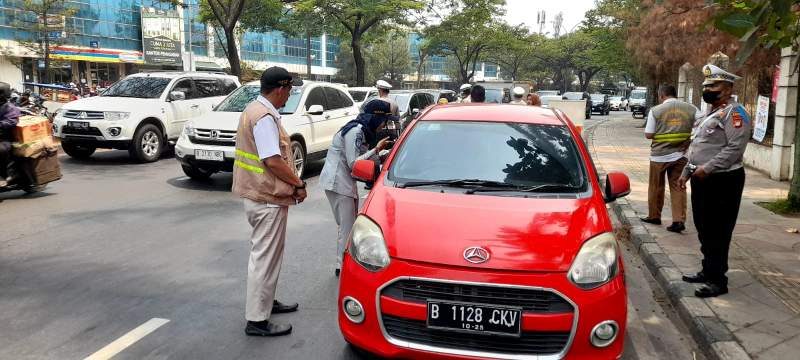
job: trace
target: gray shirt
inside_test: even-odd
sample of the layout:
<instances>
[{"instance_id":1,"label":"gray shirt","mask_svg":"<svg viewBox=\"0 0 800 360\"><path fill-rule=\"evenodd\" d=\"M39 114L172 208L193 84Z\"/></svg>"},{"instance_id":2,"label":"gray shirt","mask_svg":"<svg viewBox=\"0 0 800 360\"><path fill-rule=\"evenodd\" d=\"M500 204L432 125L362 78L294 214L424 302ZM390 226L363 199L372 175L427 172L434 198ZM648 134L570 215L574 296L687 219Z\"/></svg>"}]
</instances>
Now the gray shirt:
<instances>
[{"instance_id":1,"label":"gray shirt","mask_svg":"<svg viewBox=\"0 0 800 360\"><path fill-rule=\"evenodd\" d=\"M369 159L379 163L380 159L374 148L370 150L362 129L363 125L358 125L343 136L340 131L334 136L326 158L324 167L320 175L320 183L323 189L357 199L358 193L356 180L351 175L352 169L355 162L359 160Z\"/></svg>"},{"instance_id":2,"label":"gray shirt","mask_svg":"<svg viewBox=\"0 0 800 360\"><path fill-rule=\"evenodd\" d=\"M743 155L750 138L752 130L752 123L744 108L739 103L732 103L711 113L695 128L692 142L687 153L689 163L703 167L709 173L715 173L735 170L743 167ZM688 175L688 167L684 170L684 174Z\"/></svg>"}]
</instances>

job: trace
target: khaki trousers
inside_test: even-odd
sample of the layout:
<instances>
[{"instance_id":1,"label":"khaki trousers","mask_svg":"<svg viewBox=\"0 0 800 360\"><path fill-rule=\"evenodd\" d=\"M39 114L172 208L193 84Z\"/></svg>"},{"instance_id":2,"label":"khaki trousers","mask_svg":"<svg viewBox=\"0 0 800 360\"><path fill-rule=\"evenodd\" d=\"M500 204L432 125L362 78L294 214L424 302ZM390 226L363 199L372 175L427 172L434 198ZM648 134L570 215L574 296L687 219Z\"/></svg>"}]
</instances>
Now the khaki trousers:
<instances>
[{"instance_id":1,"label":"khaki trousers","mask_svg":"<svg viewBox=\"0 0 800 360\"><path fill-rule=\"evenodd\" d=\"M359 208L358 209L359 200L327 190L325 192L330 204L336 222L338 226L336 262L336 268L341 269L343 255L347 241L355 221Z\"/></svg>"},{"instance_id":2,"label":"khaki trousers","mask_svg":"<svg viewBox=\"0 0 800 360\"><path fill-rule=\"evenodd\" d=\"M685 222L687 210L687 196L686 191L680 188L678 181L683 170L687 163L687 158L682 158L676 161L663 163L659 162L650 162L649 177L649 189L648 194L649 218L660 219L665 199L665 176L669 184L671 201L672 217L672 222Z\"/></svg>"},{"instance_id":3,"label":"khaki trousers","mask_svg":"<svg viewBox=\"0 0 800 360\"><path fill-rule=\"evenodd\" d=\"M288 213L288 207L272 207L264 203L257 202L244 198L244 207L248 221L253 228L250 240L251 247L248 268L246 299L246 320L254 322L268 320L270 317L283 257Z\"/></svg>"}]
</instances>

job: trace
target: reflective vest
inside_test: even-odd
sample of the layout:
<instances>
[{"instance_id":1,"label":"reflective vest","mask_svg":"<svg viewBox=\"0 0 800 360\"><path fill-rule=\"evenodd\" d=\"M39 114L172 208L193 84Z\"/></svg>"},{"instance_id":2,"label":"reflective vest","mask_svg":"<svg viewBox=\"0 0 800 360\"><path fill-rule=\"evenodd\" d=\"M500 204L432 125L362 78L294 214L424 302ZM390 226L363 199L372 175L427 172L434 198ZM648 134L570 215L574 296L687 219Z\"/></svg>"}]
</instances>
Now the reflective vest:
<instances>
[{"instance_id":1,"label":"reflective vest","mask_svg":"<svg viewBox=\"0 0 800 360\"><path fill-rule=\"evenodd\" d=\"M651 156L662 156L677 152L682 152L686 150L691 142L691 132L697 110L694 106L685 102L676 100L671 100L655 107L651 110L656 122L656 131L652 140L651 151Z\"/></svg>"}]
</instances>

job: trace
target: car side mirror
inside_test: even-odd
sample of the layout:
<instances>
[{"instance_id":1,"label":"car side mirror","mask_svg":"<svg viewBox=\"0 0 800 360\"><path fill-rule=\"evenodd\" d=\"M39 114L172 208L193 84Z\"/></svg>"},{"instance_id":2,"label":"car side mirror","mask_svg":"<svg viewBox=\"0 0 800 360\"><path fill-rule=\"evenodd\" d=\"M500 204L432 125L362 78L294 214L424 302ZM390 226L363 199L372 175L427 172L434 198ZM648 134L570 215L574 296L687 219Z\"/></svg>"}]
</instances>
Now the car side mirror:
<instances>
[{"instance_id":1,"label":"car side mirror","mask_svg":"<svg viewBox=\"0 0 800 360\"><path fill-rule=\"evenodd\" d=\"M184 100L186 99L186 95L185 92L181 91L172 91L170 94L169 99L172 101L179 101Z\"/></svg>"},{"instance_id":2,"label":"car side mirror","mask_svg":"<svg viewBox=\"0 0 800 360\"><path fill-rule=\"evenodd\" d=\"M372 184L377 180L377 176L379 172L377 170L377 165L374 161L370 160L357 160L354 164L351 174L352 177L358 181L364 182L368 184Z\"/></svg>"},{"instance_id":3,"label":"car side mirror","mask_svg":"<svg viewBox=\"0 0 800 360\"><path fill-rule=\"evenodd\" d=\"M623 172L611 172L606 175L604 194L606 202L612 202L619 198L627 196L630 192L630 180Z\"/></svg>"},{"instance_id":4,"label":"car side mirror","mask_svg":"<svg viewBox=\"0 0 800 360\"><path fill-rule=\"evenodd\" d=\"M311 105L307 110L307 114L312 115L321 115L324 113L324 109L322 105Z\"/></svg>"}]
</instances>

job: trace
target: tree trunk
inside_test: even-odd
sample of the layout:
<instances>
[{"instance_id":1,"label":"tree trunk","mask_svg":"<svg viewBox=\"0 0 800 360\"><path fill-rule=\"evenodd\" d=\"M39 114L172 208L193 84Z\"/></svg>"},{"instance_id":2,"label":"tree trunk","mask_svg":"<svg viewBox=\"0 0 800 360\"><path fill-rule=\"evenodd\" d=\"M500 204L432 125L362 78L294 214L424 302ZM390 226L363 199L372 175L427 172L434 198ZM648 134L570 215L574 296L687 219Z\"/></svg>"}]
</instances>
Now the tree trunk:
<instances>
[{"instance_id":1,"label":"tree trunk","mask_svg":"<svg viewBox=\"0 0 800 360\"><path fill-rule=\"evenodd\" d=\"M307 72L307 76L309 80L311 79L312 75L312 59L311 54L312 56L311 45L311 34L309 30L307 30L306 33L306 52Z\"/></svg>"},{"instance_id":2,"label":"tree trunk","mask_svg":"<svg viewBox=\"0 0 800 360\"><path fill-rule=\"evenodd\" d=\"M241 79L242 72L241 69L241 64L239 55L238 50L236 46L236 41L234 28L227 28L223 28L225 34L226 40L227 55L228 59L231 69L231 74Z\"/></svg>"},{"instance_id":3,"label":"tree trunk","mask_svg":"<svg viewBox=\"0 0 800 360\"><path fill-rule=\"evenodd\" d=\"M43 40L44 70L44 79L43 83L51 83L50 68L50 60L49 56L50 52L49 39L49 33L47 27L47 22L45 21L45 32ZM45 20L47 15L45 13Z\"/></svg>"},{"instance_id":4,"label":"tree trunk","mask_svg":"<svg viewBox=\"0 0 800 360\"><path fill-rule=\"evenodd\" d=\"M360 40L361 34L353 34L351 42L351 46L353 54L354 61L356 74L356 86L365 86L365 77L366 67L365 60L363 56L362 51Z\"/></svg>"},{"instance_id":5,"label":"tree trunk","mask_svg":"<svg viewBox=\"0 0 800 360\"><path fill-rule=\"evenodd\" d=\"M416 88L421 88L422 76L422 70L424 63L424 56L420 53L419 60L417 67L417 79Z\"/></svg>"}]
</instances>

